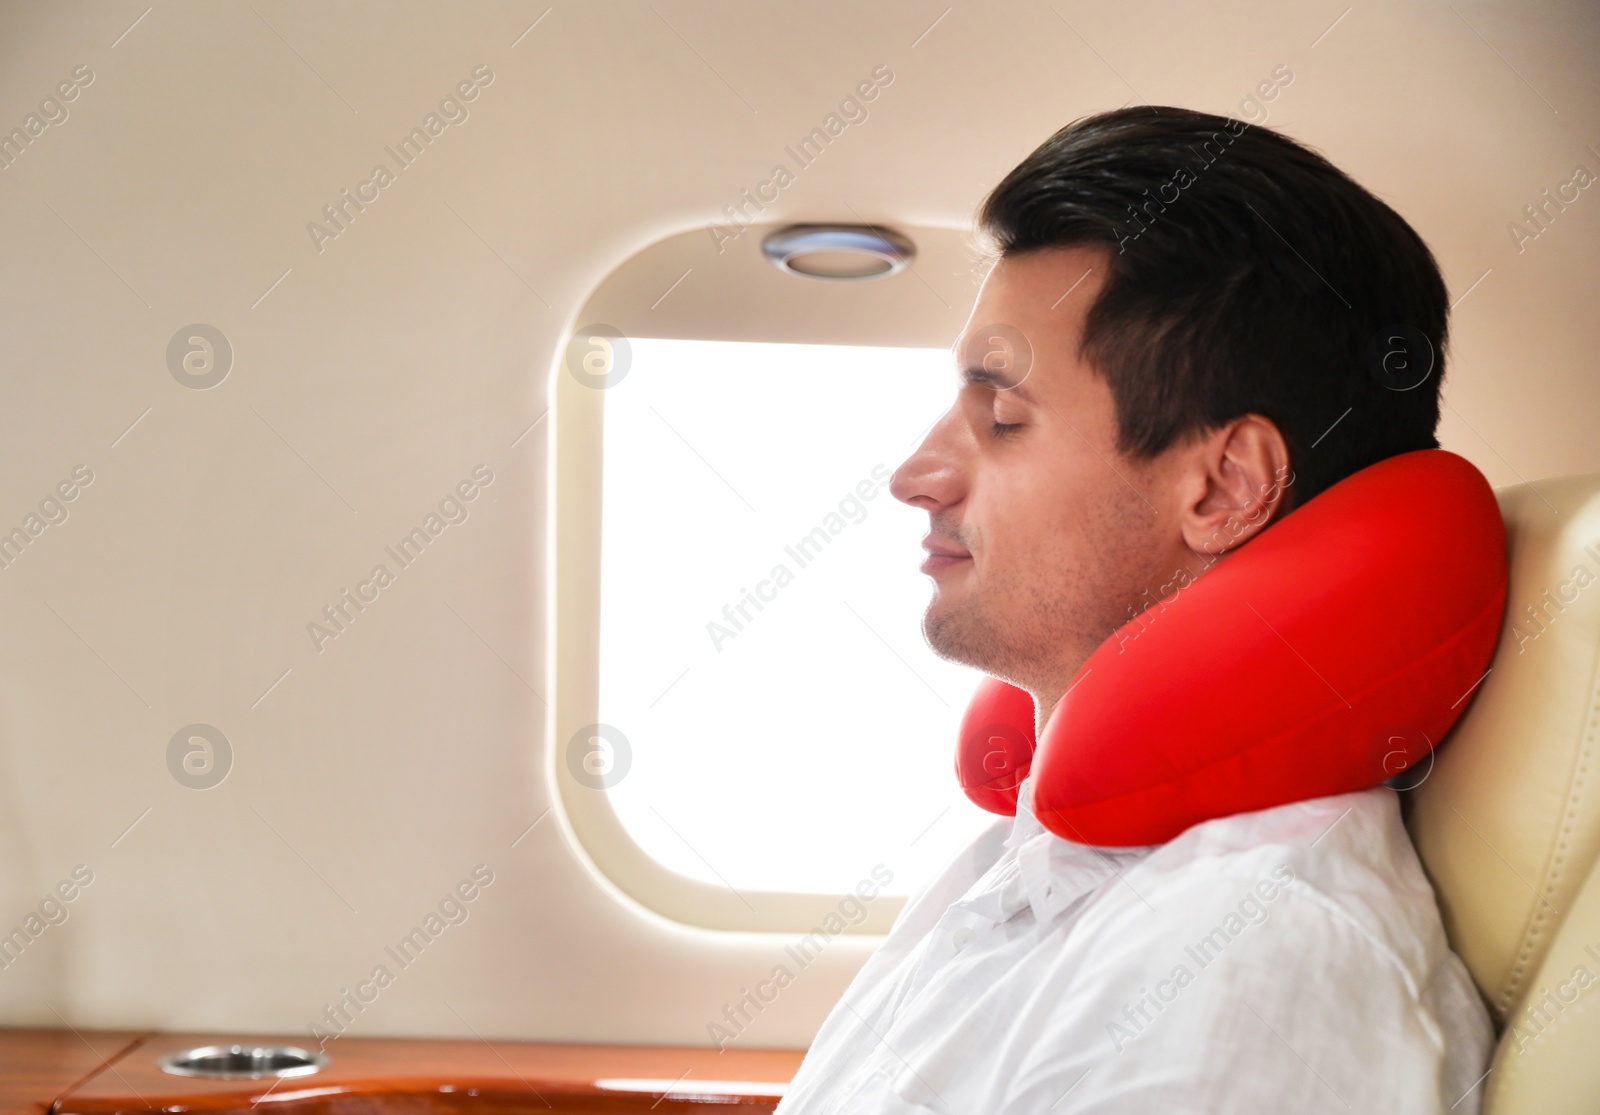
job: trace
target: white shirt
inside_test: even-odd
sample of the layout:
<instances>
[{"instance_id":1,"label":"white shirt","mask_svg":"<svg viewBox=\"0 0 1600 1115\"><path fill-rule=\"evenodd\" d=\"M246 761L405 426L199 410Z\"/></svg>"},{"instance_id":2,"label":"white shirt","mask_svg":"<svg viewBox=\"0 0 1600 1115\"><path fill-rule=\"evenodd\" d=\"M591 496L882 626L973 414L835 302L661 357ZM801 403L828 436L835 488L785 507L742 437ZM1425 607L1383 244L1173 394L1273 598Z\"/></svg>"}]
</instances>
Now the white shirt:
<instances>
[{"instance_id":1,"label":"white shirt","mask_svg":"<svg viewBox=\"0 0 1600 1115\"><path fill-rule=\"evenodd\" d=\"M1044 830L1029 808L1031 786L1024 782L1016 818L999 818L909 903L822 1026L777 1111L779 1115L932 1111L948 1115L1256 1113L1477 1113L1494 1037L1488 1015L1463 963L1448 947L1434 896L1400 818L1397 792L1385 787L1222 818L1196 825L1164 845L1102 849L1068 842Z\"/></svg>"}]
</instances>

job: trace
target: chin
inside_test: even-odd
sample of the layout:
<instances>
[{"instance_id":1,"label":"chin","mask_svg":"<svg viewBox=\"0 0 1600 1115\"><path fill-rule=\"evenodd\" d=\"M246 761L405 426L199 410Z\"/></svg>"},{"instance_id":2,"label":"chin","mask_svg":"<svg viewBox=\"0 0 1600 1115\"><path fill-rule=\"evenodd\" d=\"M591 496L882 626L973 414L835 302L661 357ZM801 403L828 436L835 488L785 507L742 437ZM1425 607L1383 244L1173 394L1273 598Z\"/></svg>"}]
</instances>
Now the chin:
<instances>
[{"instance_id":1,"label":"chin","mask_svg":"<svg viewBox=\"0 0 1600 1115\"><path fill-rule=\"evenodd\" d=\"M936 655L946 660L989 673L1001 663L1004 648L999 645L990 626L968 601L952 601L936 595L924 615L922 628L925 640Z\"/></svg>"},{"instance_id":2,"label":"chin","mask_svg":"<svg viewBox=\"0 0 1600 1115\"><path fill-rule=\"evenodd\" d=\"M967 666L1026 690L1047 690L1059 683L1064 688L1103 640L1102 635L1083 630L1087 623L1040 626L1040 613L1051 609L1035 601L1005 612L970 596L945 597L936 593L923 615L922 630L926 643L942 659Z\"/></svg>"}]
</instances>

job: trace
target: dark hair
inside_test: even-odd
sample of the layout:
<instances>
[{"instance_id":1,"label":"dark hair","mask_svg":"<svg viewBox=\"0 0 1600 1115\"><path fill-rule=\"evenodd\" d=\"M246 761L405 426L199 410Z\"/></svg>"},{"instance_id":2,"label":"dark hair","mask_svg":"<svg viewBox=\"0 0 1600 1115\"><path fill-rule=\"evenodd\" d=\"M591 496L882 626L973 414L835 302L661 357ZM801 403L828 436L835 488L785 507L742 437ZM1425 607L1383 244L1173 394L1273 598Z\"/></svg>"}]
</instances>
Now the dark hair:
<instances>
[{"instance_id":1,"label":"dark hair","mask_svg":"<svg viewBox=\"0 0 1600 1115\"><path fill-rule=\"evenodd\" d=\"M1136 106L1082 118L1061 129L1017 166L984 200L978 222L1003 256L1066 245L1099 244L1109 249L1109 274L1086 320L1079 354L1110 384L1117 410L1119 451L1143 459L1250 412L1270 418L1286 437L1295 474L1292 503L1297 506L1352 472L1396 453L1438 446L1439 393L1447 334L1448 292L1430 250L1403 217L1317 153L1276 132L1235 119L1166 106Z\"/></svg>"}]
</instances>

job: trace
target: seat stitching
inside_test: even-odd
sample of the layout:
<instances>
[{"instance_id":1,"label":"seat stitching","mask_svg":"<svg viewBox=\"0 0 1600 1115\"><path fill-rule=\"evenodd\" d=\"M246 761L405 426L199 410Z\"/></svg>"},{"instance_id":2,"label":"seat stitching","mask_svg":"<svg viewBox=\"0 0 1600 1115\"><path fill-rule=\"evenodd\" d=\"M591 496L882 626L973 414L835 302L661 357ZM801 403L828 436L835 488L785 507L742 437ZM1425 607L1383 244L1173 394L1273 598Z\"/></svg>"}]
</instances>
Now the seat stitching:
<instances>
[{"instance_id":1,"label":"seat stitching","mask_svg":"<svg viewBox=\"0 0 1600 1115\"><path fill-rule=\"evenodd\" d=\"M1580 799L1587 788L1586 776L1600 729L1600 656L1597 656L1596 667L1591 679L1590 713L1582 737L1583 743L1576 755L1558 839L1544 873L1543 901L1535 905L1531 922L1524 934L1522 947L1496 1003L1498 1013L1504 1018L1509 1016L1513 999L1522 989L1534 948L1547 938L1550 921L1548 903L1565 876L1564 871L1568 864L1567 856Z\"/></svg>"},{"instance_id":2,"label":"seat stitching","mask_svg":"<svg viewBox=\"0 0 1600 1115\"><path fill-rule=\"evenodd\" d=\"M1578 1017L1591 1008L1600 995L1587 997L1569 1013L1563 1012L1559 1014L1530 1040L1525 1047L1513 1049L1509 1030L1501 1040L1502 1050L1496 1060L1500 1061L1502 1070L1499 1077L1486 1092L1493 1091L1493 1097L1486 1095L1483 1107L1485 1111L1493 1109L1501 1093L1509 1088L1529 1061L1522 1055L1544 1042L1549 1035L1574 1023Z\"/></svg>"}]
</instances>

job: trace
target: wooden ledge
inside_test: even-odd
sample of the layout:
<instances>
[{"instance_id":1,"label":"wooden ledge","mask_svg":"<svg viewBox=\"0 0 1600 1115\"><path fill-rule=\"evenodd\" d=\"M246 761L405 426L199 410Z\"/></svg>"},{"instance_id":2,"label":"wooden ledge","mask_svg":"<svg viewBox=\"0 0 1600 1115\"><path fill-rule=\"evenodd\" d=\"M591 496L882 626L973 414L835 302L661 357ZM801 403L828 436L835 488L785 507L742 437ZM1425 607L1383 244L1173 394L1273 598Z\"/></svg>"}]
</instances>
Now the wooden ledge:
<instances>
[{"instance_id":1,"label":"wooden ledge","mask_svg":"<svg viewBox=\"0 0 1600 1115\"><path fill-rule=\"evenodd\" d=\"M328 1066L313 1074L292 1078L228 1079L175 1076L156 1067L160 1057L194 1048L237 1044L290 1046L316 1051L316 1044L294 1036L27 1030L0 1030L0 1097L5 1115L146 1115L184 1112L277 1115L510 1115L577 1112L725 1112L731 1107L751 1112L771 1112L804 1056L802 1051L749 1049L718 1052L710 1048L342 1038L325 1043Z\"/></svg>"}]
</instances>

